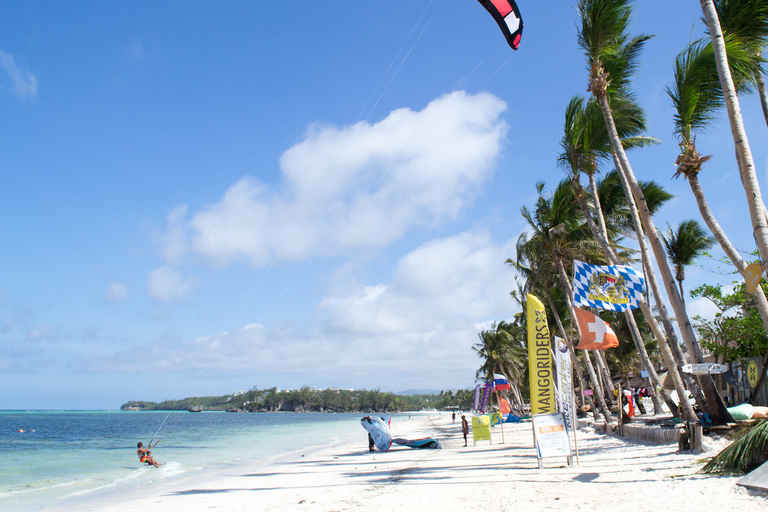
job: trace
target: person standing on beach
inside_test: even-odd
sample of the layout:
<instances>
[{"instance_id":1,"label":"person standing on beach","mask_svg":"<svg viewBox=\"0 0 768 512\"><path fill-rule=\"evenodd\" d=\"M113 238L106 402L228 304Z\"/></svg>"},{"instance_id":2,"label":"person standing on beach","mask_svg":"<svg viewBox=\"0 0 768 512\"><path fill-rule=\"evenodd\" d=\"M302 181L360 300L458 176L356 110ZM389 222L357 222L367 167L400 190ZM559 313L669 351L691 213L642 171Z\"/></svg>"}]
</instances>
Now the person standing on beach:
<instances>
[{"instance_id":1,"label":"person standing on beach","mask_svg":"<svg viewBox=\"0 0 768 512\"><path fill-rule=\"evenodd\" d=\"M464 445L466 448L467 444L467 438L469 431L469 427L465 415L461 415L462 423L462 431L465 443Z\"/></svg>"},{"instance_id":2,"label":"person standing on beach","mask_svg":"<svg viewBox=\"0 0 768 512\"><path fill-rule=\"evenodd\" d=\"M455 411L452 414L452 423L455 423L456 414Z\"/></svg>"},{"instance_id":3,"label":"person standing on beach","mask_svg":"<svg viewBox=\"0 0 768 512\"><path fill-rule=\"evenodd\" d=\"M143 443L139 442L137 445L137 452L139 459L141 463L145 463L149 465L153 465L154 467L158 467L161 465L155 461L152 457L150 452L151 444L146 448L143 448Z\"/></svg>"}]
</instances>

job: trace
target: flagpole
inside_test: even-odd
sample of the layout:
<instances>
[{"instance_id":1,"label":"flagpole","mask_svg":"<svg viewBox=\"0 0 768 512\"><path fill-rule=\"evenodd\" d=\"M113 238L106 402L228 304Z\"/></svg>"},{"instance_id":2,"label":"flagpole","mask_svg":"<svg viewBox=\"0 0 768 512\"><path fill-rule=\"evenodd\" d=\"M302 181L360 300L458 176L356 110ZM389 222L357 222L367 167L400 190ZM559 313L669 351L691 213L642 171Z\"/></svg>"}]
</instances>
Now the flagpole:
<instances>
[{"instance_id":1,"label":"flagpole","mask_svg":"<svg viewBox=\"0 0 768 512\"><path fill-rule=\"evenodd\" d=\"M571 384L571 406L574 413L573 422L573 428L574 446L576 457L576 464L580 466L578 446L577 441L578 419L578 413L576 412L575 405L574 393L573 384L573 369L572 366L570 370Z\"/></svg>"},{"instance_id":2,"label":"flagpole","mask_svg":"<svg viewBox=\"0 0 768 512\"><path fill-rule=\"evenodd\" d=\"M501 408L500 401L499 393L500 392L496 391L497 403L498 409L499 407L500 422L500 426L502 438L502 443L500 444L505 444L505 441L503 427L504 420L503 415L501 412Z\"/></svg>"}]
</instances>

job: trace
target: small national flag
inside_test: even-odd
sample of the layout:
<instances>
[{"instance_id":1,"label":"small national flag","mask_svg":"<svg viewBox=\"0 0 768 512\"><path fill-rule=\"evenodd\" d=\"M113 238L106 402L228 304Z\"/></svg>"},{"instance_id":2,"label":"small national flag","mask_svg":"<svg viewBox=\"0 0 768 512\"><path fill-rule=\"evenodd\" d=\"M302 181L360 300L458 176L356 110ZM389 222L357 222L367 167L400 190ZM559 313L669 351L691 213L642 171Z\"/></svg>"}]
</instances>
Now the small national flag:
<instances>
[{"instance_id":1,"label":"small national flag","mask_svg":"<svg viewBox=\"0 0 768 512\"><path fill-rule=\"evenodd\" d=\"M644 290L644 276L630 266L612 266L590 265L574 259L573 266L573 300L574 306L592 307L612 311L624 311L639 307L639 302Z\"/></svg>"},{"instance_id":2,"label":"small national flag","mask_svg":"<svg viewBox=\"0 0 768 512\"><path fill-rule=\"evenodd\" d=\"M500 374L494 374L494 386L496 391L507 390L511 387L508 381L504 375Z\"/></svg>"},{"instance_id":3,"label":"small national flag","mask_svg":"<svg viewBox=\"0 0 768 512\"><path fill-rule=\"evenodd\" d=\"M617 347L619 342L617 337L610 325L595 315L587 311L577 308L573 308L576 316L581 333L581 339L577 349L600 350Z\"/></svg>"}]
</instances>

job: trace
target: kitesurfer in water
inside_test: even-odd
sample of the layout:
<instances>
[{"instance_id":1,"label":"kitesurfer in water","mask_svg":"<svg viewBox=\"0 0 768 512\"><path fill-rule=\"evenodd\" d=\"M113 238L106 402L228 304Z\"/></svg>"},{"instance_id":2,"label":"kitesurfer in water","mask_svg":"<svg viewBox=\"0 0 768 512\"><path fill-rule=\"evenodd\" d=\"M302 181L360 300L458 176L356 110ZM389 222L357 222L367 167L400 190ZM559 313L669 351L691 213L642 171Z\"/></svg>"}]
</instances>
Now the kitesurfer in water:
<instances>
[{"instance_id":1,"label":"kitesurfer in water","mask_svg":"<svg viewBox=\"0 0 768 512\"><path fill-rule=\"evenodd\" d=\"M150 449L151 447L151 443L147 448L143 448L143 442L138 442L137 447L137 452L139 459L141 463L145 463L149 465L153 465L155 467L159 467L161 464L158 463L152 458Z\"/></svg>"}]
</instances>

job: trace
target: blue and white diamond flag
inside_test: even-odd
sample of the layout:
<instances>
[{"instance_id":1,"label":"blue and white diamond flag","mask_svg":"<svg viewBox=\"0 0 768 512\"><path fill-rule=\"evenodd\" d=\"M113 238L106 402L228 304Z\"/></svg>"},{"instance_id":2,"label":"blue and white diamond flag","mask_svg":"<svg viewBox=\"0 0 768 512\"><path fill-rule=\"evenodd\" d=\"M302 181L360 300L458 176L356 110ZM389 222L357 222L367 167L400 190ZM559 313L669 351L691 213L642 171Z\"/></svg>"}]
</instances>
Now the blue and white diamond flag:
<instances>
[{"instance_id":1,"label":"blue and white diamond flag","mask_svg":"<svg viewBox=\"0 0 768 512\"><path fill-rule=\"evenodd\" d=\"M644 276L633 268L628 266L613 266L591 265L574 259L573 288L573 300L574 306L590 307L613 311L624 311L639 307L639 300L644 291Z\"/></svg>"}]
</instances>

